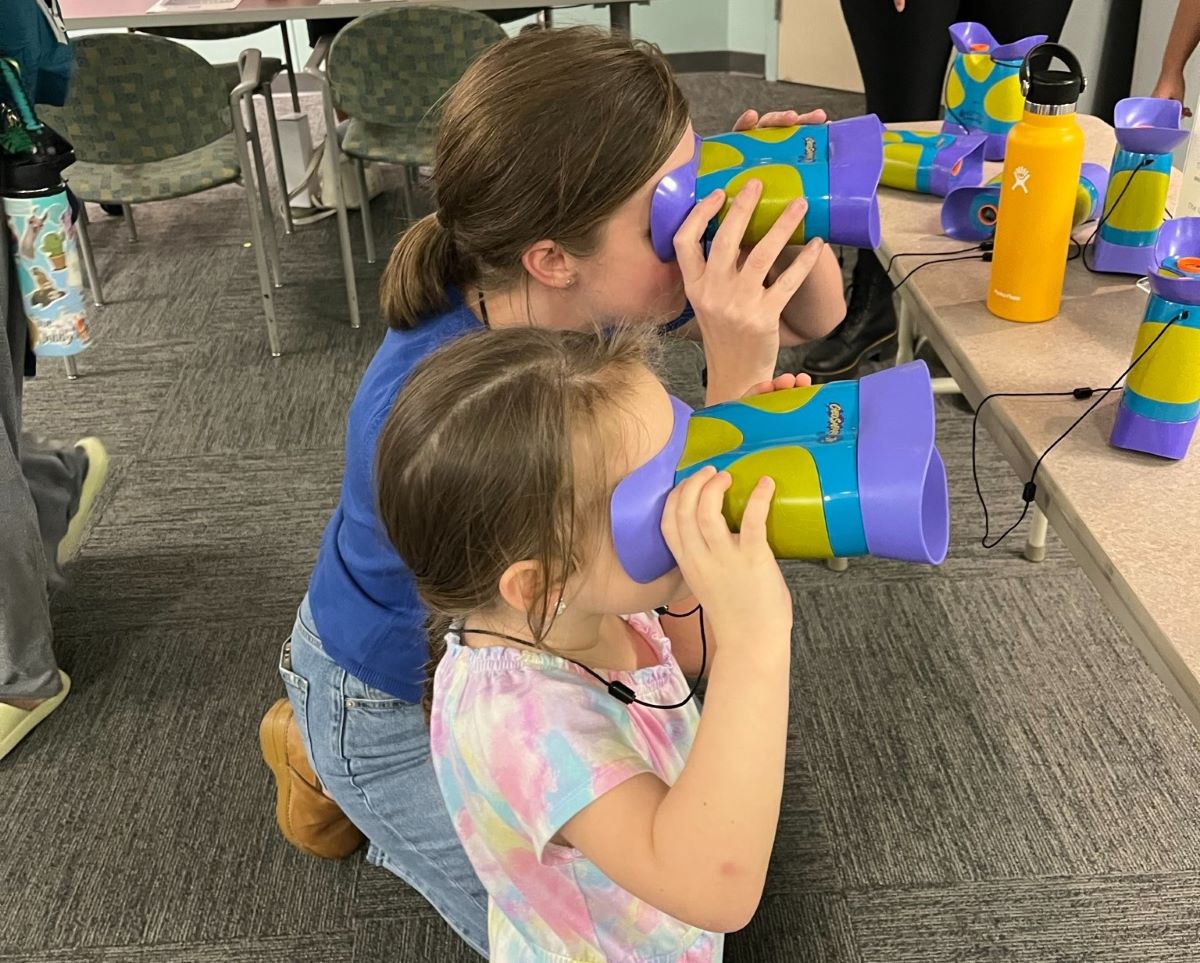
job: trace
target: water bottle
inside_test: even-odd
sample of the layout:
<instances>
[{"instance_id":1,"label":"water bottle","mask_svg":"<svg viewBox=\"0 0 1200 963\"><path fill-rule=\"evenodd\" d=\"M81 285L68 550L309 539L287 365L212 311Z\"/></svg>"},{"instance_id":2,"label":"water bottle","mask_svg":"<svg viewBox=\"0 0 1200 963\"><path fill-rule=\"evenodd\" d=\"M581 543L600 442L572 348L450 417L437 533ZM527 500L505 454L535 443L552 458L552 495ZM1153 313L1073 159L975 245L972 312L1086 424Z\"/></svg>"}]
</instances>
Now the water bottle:
<instances>
[{"instance_id":1,"label":"water bottle","mask_svg":"<svg viewBox=\"0 0 1200 963\"><path fill-rule=\"evenodd\" d=\"M1077 101L1086 84L1078 59L1062 45L1045 43L1030 50L1021 64L1020 77L1026 100L1023 116L1008 135L1002 179L1000 207L1004 216L998 220L986 306L995 315L1010 321L1039 322L1053 318L1059 311L1083 153L1083 136L1075 117ZM1055 57L1068 69L1050 69Z\"/></svg>"},{"instance_id":2,"label":"water bottle","mask_svg":"<svg viewBox=\"0 0 1200 963\"><path fill-rule=\"evenodd\" d=\"M77 231L62 171L75 160L70 143L38 121L23 91L14 64L0 59L0 170L0 202L7 228L15 241L13 252L22 305L31 326L33 348L39 356L65 358L69 377L75 377L73 358L91 344L84 303L82 270L77 245Z\"/></svg>"}]
</instances>

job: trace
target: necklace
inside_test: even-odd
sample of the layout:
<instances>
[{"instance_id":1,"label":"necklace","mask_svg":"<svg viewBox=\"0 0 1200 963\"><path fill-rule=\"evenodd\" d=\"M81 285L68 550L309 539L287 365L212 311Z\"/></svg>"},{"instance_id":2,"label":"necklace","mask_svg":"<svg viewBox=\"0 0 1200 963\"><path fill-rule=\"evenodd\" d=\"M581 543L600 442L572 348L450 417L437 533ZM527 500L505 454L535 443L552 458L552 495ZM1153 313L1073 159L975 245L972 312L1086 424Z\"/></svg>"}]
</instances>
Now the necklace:
<instances>
[{"instance_id":1,"label":"necklace","mask_svg":"<svg viewBox=\"0 0 1200 963\"><path fill-rule=\"evenodd\" d=\"M701 607L697 605L694 609L682 614L672 613L664 607L656 610L659 614L676 618L682 618L700 612L700 628L702 651L700 671L687 696L681 701L674 704L666 705L645 702L638 698L635 692L622 682L606 680L591 668L573 659L565 659L581 669L605 687L607 692L625 705L633 704L656 709L672 709L681 708L692 700L703 678L707 660L707 643ZM489 636L516 643L531 648L539 648L532 642L512 635L480 629L455 628L450 631L460 637L466 634Z\"/></svg>"}]
</instances>

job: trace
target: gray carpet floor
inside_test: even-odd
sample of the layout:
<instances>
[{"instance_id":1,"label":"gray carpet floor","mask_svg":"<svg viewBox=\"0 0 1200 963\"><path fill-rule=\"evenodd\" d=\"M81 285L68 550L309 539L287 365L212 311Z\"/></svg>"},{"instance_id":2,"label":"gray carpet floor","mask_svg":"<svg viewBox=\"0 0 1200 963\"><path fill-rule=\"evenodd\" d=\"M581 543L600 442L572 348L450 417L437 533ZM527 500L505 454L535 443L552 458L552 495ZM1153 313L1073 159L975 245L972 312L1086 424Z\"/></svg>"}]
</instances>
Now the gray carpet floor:
<instances>
[{"instance_id":1,"label":"gray carpet floor","mask_svg":"<svg viewBox=\"0 0 1200 963\"><path fill-rule=\"evenodd\" d=\"M330 864L296 854L275 831L270 775L259 757L255 729L265 708L283 693L274 666L337 494L345 411L382 331L373 297L381 266L358 265L365 327L349 329L332 220L282 239L287 285L277 294L285 357L269 359L241 193L231 186L207 195L138 209L141 242L130 244L121 222L93 210L93 236L110 304L92 312L96 346L80 360L81 379L70 384L52 363L28 389L27 422L41 433L67 440L95 431L110 443L114 466L69 590L54 598L58 657L77 687L63 707L0 766L0 963L360 963L473 959L428 906L402 883L356 857ZM757 919L727 942L734 963L924 963L1022 961L1145 963L1200 960L1200 741L1057 540L1040 567L1020 558L1020 534L992 553L980 549L981 519L970 480L970 416L939 401L939 439L952 484L953 539L949 560L937 570L867 559L838 575L817 564L786 564L797 612L788 780L772 871ZM726 127L742 106L827 105L836 117L859 110L857 98L734 77L684 77L702 133ZM984 489L1002 518L1018 509L1019 483L986 439L980 451ZM693 345L675 345L665 362L674 390L695 401L701 360ZM374 207L382 250L400 227L397 198L385 194Z\"/></svg>"}]
</instances>

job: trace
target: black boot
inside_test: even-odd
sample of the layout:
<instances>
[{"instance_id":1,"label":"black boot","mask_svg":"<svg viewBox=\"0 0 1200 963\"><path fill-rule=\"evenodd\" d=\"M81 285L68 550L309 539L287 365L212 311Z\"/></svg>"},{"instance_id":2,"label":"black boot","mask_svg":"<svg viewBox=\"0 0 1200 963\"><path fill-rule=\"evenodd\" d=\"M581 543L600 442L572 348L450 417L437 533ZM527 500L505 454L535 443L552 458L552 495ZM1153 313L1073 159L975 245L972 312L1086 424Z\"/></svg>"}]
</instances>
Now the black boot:
<instances>
[{"instance_id":1,"label":"black boot","mask_svg":"<svg viewBox=\"0 0 1200 963\"><path fill-rule=\"evenodd\" d=\"M895 343L897 321L892 299L893 285L872 250L859 251L853 273L847 314L842 323L823 340L813 345L806 354L803 367L816 383L837 378L850 378L863 361L880 356Z\"/></svg>"}]
</instances>

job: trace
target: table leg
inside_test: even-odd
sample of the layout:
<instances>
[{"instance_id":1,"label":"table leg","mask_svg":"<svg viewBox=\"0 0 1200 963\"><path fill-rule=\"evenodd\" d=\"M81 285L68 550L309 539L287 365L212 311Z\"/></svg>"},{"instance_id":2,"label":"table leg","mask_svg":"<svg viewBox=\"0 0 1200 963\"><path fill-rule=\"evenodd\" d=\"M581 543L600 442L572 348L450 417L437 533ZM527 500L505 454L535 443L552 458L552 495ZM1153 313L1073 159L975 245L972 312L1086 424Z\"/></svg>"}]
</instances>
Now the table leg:
<instances>
[{"instance_id":1,"label":"table leg","mask_svg":"<svg viewBox=\"0 0 1200 963\"><path fill-rule=\"evenodd\" d=\"M613 3L609 5L611 31L615 33L622 32L631 36L631 3L627 2Z\"/></svg>"},{"instance_id":2,"label":"table leg","mask_svg":"<svg viewBox=\"0 0 1200 963\"><path fill-rule=\"evenodd\" d=\"M914 354L914 329L912 313L913 309L906 298L899 297L897 307L897 345L896 364L900 365L913 360Z\"/></svg>"},{"instance_id":3,"label":"table leg","mask_svg":"<svg viewBox=\"0 0 1200 963\"><path fill-rule=\"evenodd\" d=\"M1039 506L1035 503L1031 506L1032 514L1024 554L1027 559L1032 562L1043 562L1046 555L1046 541L1048 530L1048 519Z\"/></svg>"}]
</instances>

